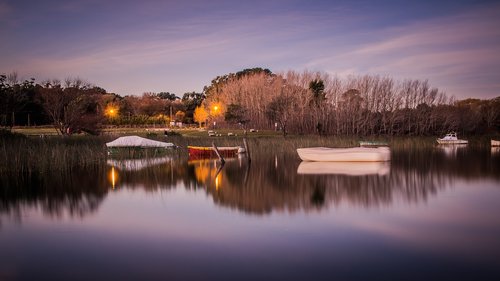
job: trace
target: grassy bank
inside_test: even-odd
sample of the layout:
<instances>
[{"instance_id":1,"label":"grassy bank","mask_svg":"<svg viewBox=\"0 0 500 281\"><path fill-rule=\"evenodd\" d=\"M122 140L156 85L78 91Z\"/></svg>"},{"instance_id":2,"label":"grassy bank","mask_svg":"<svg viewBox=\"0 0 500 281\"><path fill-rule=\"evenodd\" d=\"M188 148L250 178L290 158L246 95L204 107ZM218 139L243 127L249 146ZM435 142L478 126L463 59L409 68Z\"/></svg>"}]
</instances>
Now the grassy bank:
<instances>
[{"instance_id":1,"label":"grassy bank","mask_svg":"<svg viewBox=\"0 0 500 281\"><path fill-rule=\"evenodd\" d=\"M4 136L0 137L0 172L13 171L24 173L50 171L65 171L73 169L75 167L93 167L105 164L106 156L106 151L102 137L93 137L87 136L83 138L59 137L50 137L38 138L15 135L16 136Z\"/></svg>"},{"instance_id":2,"label":"grassy bank","mask_svg":"<svg viewBox=\"0 0 500 281\"><path fill-rule=\"evenodd\" d=\"M33 128L16 128L14 134L10 133L0 135L0 172L11 171L23 172L44 171L66 171L76 167L98 167L106 165L107 153L105 143L123 135L138 135L161 141L171 142L180 147L174 154L180 157L187 157L187 145L210 146L214 143L218 146L238 146L243 145L243 138L247 137L251 153L255 156L259 154L281 154L296 157L295 148L316 146L335 147L351 147L358 146L360 140L381 141L388 142L393 151L417 151L421 149L431 149L436 146L435 137L359 137L319 136L315 135L307 136L290 135L285 138L277 132L269 131L249 132L245 135L242 130L217 130L217 137L209 137L206 130L190 129L176 130L165 135L165 130L160 128L122 128L105 131L101 136L75 135L67 137L46 134L51 128ZM489 147L490 136L469 138L469 146L473 148Z\"/></svg>"}]
</instances>

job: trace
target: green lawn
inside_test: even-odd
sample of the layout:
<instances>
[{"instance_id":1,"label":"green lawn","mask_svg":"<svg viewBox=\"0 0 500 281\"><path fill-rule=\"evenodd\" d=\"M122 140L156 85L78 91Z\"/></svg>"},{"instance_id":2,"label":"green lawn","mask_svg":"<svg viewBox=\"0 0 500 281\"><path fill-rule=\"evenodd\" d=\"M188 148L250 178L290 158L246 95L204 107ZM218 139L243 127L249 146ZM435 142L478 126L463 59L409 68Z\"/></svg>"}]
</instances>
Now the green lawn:
<instances>
[{"instance_id":1,"label":"green lawn","mask_svg":"<svg viewBox=\"0 0 500 281\"><path fill-rule=\"evenodd\" d=\"M166 128L152 127L146 128L115 127L117 128L107 128L102 131L102 134L121 135L149 135L154 134L159 135L163 135ZM12 132L24 134L29 136L50 135L59 135L58 131L52 127L42 126L44 127L14 127ZM185 129L173 129L172 131L185 137L208 137L208 130L202 129L187 128ZM218 135L212 138L229 137L240 137L245 136L243 130L239 129L219 129L213 130ZM277 132L270 130L259 130L255 132L247 131L246 137L268 137L281 136L281 132ZM231 136L227 135L231 133Z\"/></svg>"},{"instance_id":2,"label":"green lawn","mask_svg":"<svg viewBox=\"0 0 500 281\"><path fill-rule=\"evenodd\" d=\"M14 127L12 131L16 133L19 133L27 135L57 135L59 134L57 130L53 127L48 127L44 126L42 127Z\"/></svg>"}]
</instances>

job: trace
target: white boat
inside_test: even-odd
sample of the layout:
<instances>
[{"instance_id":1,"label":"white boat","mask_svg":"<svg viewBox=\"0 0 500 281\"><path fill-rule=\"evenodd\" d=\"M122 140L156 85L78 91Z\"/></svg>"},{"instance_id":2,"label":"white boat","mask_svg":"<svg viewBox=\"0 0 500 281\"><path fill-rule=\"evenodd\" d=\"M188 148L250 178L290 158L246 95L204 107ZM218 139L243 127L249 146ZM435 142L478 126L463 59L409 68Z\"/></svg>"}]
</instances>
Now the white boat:
<instances>
[{"instance_id":1,"label":"white boat","mask_svg":"<svg viewBox=\"0 0 500 281\"><path fill-rule=\"evenodd\" d=\"M313 162L305 161L300 163L297 170L297 174L308 175L341 175L354 176L377 175L381 176L389 174L390 169L390 165L386 162Z\"/></svg>"},{"instance_id":2,"label":"white boat","mask_svg":"<svg viewBox=\"0 0 500 281\"><path fill-rule=\"evenodd\" d=\"M312 147L310 148L300 148L296 150L300 158L304 161L333 162L375 162L390 161L390 149L386 147L369 148L365 147L343 148Z\"/></svg>"},{"instance_id":3,"label":"white boat","mask_svg":"<svg viewBox=\"0 0 500 281\"><path fill-rule=\"evenodd\" d=\"M457 138L457 134L455 132L451 132L447 134L446 135L446 136L442 138L438 138L437 140L438 144L468 144L468 141L466 140L462 140Z\"/></svg>"},{"instance_id":4,"label":"white boat","mask_svg":"<svg viewBox=\"0 0 500 281\"><path fill-rule=\"evenodd\" d=\"M123 136L125 137L120 137L111 142L106 143L108 150L108 155L118 155L123 154L129 157L145 156L149 156L166 151L167 149L176 147L173 143L169 143L158 141L148 139L137 136Z\"/></svg>"},{"instance_id":5,"label":"white boat","mask_svg":"<svg viewBox=\"0 0 500 281\"><path fill-rule=\"evenodd\" d=\"M491 146L494 147L500 147L500 141L498 140L491 140Z\"/></svg>"},{"instance_id":6,"label":"white boat","mask_svg":"<svg viewBox=\"0 0 500 281\"><path fill-rule=\"evenodd\" d=\"M123 136L125 137L120 137L111 142L106 143L107 148L134 148L132 147L139 148L175 148L175 145L173 143L169 143L158 141L148 139L137 136Z\"/></svg>"}]
</instances>

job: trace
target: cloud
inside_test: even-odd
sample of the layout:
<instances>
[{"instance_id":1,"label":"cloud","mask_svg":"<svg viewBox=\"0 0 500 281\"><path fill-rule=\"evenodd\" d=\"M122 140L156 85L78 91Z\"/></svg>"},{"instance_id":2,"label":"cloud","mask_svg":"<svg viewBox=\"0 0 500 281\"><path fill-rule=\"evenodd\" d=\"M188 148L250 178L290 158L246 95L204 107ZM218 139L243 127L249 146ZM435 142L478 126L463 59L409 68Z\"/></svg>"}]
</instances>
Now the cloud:
<instances>
[{"instance_id":1,"label":"cloud","mask_svg":"<svg viewBox=\"0 0 500 281\"><path fill-rule=\"evenodd\" d=\"M495 8L473 10L463 14L419 22L399 27L382 30L376 30L371 38L376 38L367 41L348 51L326 55L310 61L306 66L310 68L325 68L328 72L346 73L354 70L360 73L369 73L389 75L401 78L430 79L433 84L445 90L450 94L462 97L470 94L470 90L461 92L461 88L474 88L470 83L474 81L478 89L490 89L485 92L476 92L485 97L495 97L500 91L499 87L495 89L496 81L494 77L500 75L500 28L500 5L495 5Z\"/></svg>"},{"instance_id":2,"label":"cloud","mask_svg":"<svg viewBox=\"0 0 500 281\"><path fill-rule=\"evenodd\" d=\"M366 26L381 19L385 16L354 12L347 6L325 4L321 9L289 7L272 3L263 5L249 4L242 6L229 0L215 9L205 2L181 4L168 0L159 6L129 3L115 12L116 3L103 6L94 13L93 4L78 3L46 8L66 11L58 20L46 21L46 13L39 13L35 26L27 28L32 22L19 21L22 29L3 28L7 33L15 29L21 36L12 36L11 45L0 46L0 50L9 55L2 58L2 69L13 69L33 75L43 74L49 78L70 75L79 75L89 79L96 77L102 81L121 75L122 81L112 87L116 89L131 89L128 77L134 76L134 87L150 87L152 82L158 88L166 83L162 77L183 77L197 87L216 75L237 71L243 67L262 66L277 71L312 69L341 75L372 73L402 78L429 79L431 84L459 96L461 88L475 86L489 96L499 92L491 76L499 72L500 58L494 53L499 52L500 40L500 9L474 10L463 14L410 23L396 27L381 29L374 25ZM72 19L73 14L79 14L78 19L59 29L59 20ZM11 12L8 7L3 9L0 2L0 15ZM158 82L153 82L151 77L160 77Z\"/></svg>"}]
</instances>

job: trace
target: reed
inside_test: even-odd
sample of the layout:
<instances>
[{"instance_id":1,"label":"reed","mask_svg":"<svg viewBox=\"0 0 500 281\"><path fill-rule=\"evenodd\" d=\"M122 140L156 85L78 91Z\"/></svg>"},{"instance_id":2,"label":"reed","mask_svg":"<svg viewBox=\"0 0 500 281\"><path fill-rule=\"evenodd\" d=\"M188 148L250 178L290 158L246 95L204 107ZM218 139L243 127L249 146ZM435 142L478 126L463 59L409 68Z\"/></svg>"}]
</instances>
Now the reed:
<instances>
[{"instance_id":1,"label":"reed","mask_svg":"<svg viewBox=\"0 0 500 281\"><path fill-rule=\"evenodd\" d=\"M107 152L105 143L112 140L113 136L80 136L66 137L58 136L39 138L41 137L28 137L20 135L0 135L0 172L9 172L29 173L39 171L67 171L76 167L80 168L91 167L102 167L106 166ZM303 147L323 146L328 147L354 147L359 145L359 140L367 140L359 137L319 136L310 136L294 135L286 137L270 136L248 137L249 149L258 156L260 154L279 154L289 156L296 156L296 149ZM178 135L165 137L164 135L151 137L158 140L172 142L180 148L169 153L187 157L187 145L202 146L211 146L213 141L217 146L243 146L243 136L231 137L186 137ZM411 151L418 155L420 150L429 150L436 146L435 138L427 137L403 138L405 137L389 138L379 137L368 139L374 141L383 141L388 143L393 151ZM490 140L472 139L470 146L480 146Z\"/></svg>"},{"instance_id":2,"label":"reed","mask_svg":"<svg viewBox=\"0 0 500 281\"><path fill-rule=\"evenodd\" d=\"M14 136L0 138L0 172L12 172L25 173L51 171L67 171L77 167L92 167L105 165L106 159L105 138L89 136L72 138L66 137L47 137L43 138L35 137L29 137Z\"/></svg>"}]
</instances>

